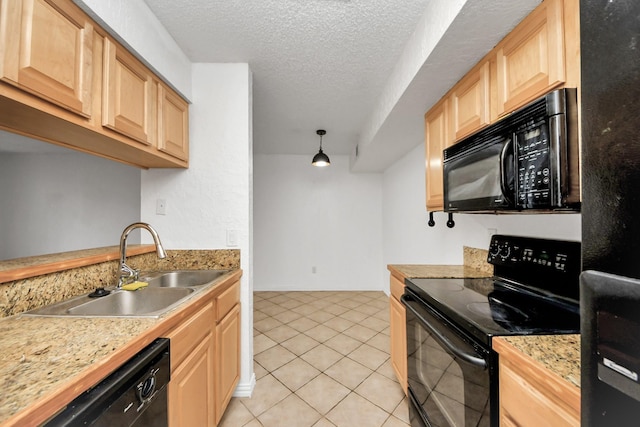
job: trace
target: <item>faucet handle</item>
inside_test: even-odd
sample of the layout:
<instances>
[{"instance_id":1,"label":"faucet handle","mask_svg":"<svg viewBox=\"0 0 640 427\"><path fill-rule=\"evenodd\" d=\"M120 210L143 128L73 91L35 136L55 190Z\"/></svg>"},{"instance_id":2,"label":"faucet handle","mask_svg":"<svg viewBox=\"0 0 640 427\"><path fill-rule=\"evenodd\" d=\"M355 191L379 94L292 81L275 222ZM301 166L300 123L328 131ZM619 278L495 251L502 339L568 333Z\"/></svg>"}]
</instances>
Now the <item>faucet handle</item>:
<instances>
[{"instance_id":1,"label":"faucet handle","mask_svg":"<svg viewBox=\"0 0 640 427\"><path fill-rule=\"evenodd\" d=\"M125 263L123 263L120 268L120 272L119 276L118 287L120 287L124 284L131 283L138 280L139 276L139 270L131 268Z\"/></svg>"}]
</instances>

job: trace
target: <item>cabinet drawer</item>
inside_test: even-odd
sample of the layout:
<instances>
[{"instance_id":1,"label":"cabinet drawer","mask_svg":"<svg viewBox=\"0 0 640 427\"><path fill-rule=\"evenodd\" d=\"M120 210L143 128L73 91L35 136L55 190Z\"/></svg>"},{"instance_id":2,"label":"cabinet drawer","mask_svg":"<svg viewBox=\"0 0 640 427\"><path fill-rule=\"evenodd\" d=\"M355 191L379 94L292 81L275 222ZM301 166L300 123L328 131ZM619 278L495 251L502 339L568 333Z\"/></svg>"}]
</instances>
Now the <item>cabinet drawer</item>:
<instances>
[{"instance_id":1,"label":"cabinet drawer","mask_svg":"<svg viewBox=\"0 0 640 427\"><path fill-rule=\"evenodd\" d=\"M179 326L174 329L167 335L171 340L171 363L172 367L178 366L193 350L211 330L212 326L215 322L214 315L214 308L213 301L209 303Z\"/></svg>"},{"instance_id":2,"label":"cabinet drawer","mask_svg":"<svg viewBox=\"0 0 640 427\"><path fill-rule=\"evenodd\" d=\"M404 283L397 278L395 276L391 275L390 284L390 292L393 297L399 301L400 301L400 297L403 295L405 286Z\"/></svg>"},{"instance_id":3,"label":"cabinet drawer","mask_svg":"<svg viewBox=\"0 0 640 427\"><path fill-rule=\"evenodd\" d=\"M216 298L216 304L217 312L216 321L218 322L223 319L230 310L239 302L240 296L240 281L236 281L230 288L226 290L222 293Z\"/></svg>"}]
</instances>

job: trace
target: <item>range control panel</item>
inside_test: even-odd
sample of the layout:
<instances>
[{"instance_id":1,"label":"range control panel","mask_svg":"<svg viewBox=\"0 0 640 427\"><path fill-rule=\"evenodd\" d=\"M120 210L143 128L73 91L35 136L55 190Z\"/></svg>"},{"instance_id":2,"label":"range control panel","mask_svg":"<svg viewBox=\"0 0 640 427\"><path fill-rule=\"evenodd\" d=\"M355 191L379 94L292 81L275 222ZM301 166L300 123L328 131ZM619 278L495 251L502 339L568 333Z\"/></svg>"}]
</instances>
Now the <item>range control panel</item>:
<instances>
[{"instance_id":1,"label":"range control panel","mask_svg":"<svg viewBox=\"0 0 640 427\"><path fill-rule=\"evenodd\" d=\"M487 261L494 266L494 275L505 278L576 300L578 299L579 277L581 269L581 246L580 242L533 238L517 236L493 235L489 247Z\"/></svg>"},{"instance_id":2,"label":"range control panel","mask_svg":"<svg viewBox=\"0 0 640 427\"><path fill-rule=\"evenodd\" d=\"M494 235L489 246L488 262L496 266L531 269L562 273L569 273L580 268L580 243L578 242L531 238L516 236Z\"/></svg>"}]
</instances>

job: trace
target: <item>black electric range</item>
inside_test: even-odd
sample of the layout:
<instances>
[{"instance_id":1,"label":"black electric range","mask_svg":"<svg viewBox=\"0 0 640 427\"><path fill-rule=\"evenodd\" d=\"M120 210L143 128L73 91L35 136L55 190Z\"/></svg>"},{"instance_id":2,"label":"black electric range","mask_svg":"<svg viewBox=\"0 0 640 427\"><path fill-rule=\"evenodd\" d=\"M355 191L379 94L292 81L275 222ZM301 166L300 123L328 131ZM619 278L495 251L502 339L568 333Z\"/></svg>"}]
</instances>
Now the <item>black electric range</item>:
<instances>
[{"instance_id":1,"label":"black electric range","mask_svg":"<svg viewBox=\"0 0 640 427\"><path fill-rule=\"evenodd\" d=\"M412 426L468 427L482 425L499 426L499 385L498 355L492 348L492 338L496 336L580 333L579 295L580 243L574 242L500 235L494 235L490 243L488 260L494 267L494 276L486 278L449 278L407 279L404 293L401 299L406 309L407 351L407 370L410 422Z\"/></svg>"},{"instance_id":2,"label":"black electric range","mask_svg":"<svg viewBox=\"0 0 640 427\"><path fill-rule=\"evenodd\" d=\"M488 346L492 336L580 333L579 301L580 242L554 240L502 235L494 235L491 242L487 261L494 265L494 276L486 278L422 278L406 279L407 288L438 311L450 321Z\"/></svg>"}]
</instances>

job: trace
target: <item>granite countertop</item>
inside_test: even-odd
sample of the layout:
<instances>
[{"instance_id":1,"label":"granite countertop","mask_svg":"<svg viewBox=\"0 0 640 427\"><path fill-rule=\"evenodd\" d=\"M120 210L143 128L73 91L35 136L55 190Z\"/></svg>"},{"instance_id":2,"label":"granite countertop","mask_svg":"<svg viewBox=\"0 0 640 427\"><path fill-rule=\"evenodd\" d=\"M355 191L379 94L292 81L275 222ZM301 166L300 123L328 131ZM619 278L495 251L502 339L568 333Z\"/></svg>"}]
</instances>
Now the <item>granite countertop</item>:
<instances>
[{"instance_id":1,"label":"granite countertop","mask_svg":"<svg viewBox=\"0 0 640 427\"><path fill-rule=\"evenodd\" d=\"M440 265L418 264L388 264L387 269L397 276L405 278L468 278L491 277L493 274L493 266L487 262L488 250L468 247L463 247L463 265Z\"/></svg>"},{"instance_id":2,"label":"granite countertop","mask_svg":"<svg viewBox=\"0 0 640 427\"><path fill-rule=\"evenodd\" d=\"M391 264L387 266L389 271L405 278L443 278L490 277L492 274L473 267L461 265L425 265L403 264Z\"/></svg>"},{"instance_id":3,"label":"granite countertop","mask_svg":"<svg viewBox=\"0 0 640 427\"><path fill-rule=\"evenodd\" d=\"M58 318L28 317L18 315L0 320L0 387L2 394L0 401L0 422L3 422L43 396L59 387L91 365L106 357L158 322L158 319L91 318Z\"/></svg>"},{"instance_id":4,"label":"granite countertop","mask_svg":"<svg viewBox=\"0 0 640 427\"><path fill-rule=\"evenodd\" d=\"M93 376L99 375L106 376L111 372L95 372L120 351L134 342L139 341L141 336L163 327L163 323L171 317L177 317L183 309L215 287L237 276L238 270L232 270L193 297L158 318L107 318L37 317L18 315L0 319L0 413L0 425L11 423L14 416L39 405L51 408L49 403L57 391L71 386L78 394L85 390L76 390L75 385L79 378L90 372Z\"/></svg>"},{"instance_id":5,"label":"granite countertop","mask_svg":"<svg viewBox=\"0 0 640 427\"><path fill-rule=\"evenodd\" d=\"M580 334L572 334L570 335L521 336L499 337L521 352L534 360L550 371L564 379L579 388L580 386Z\"/></svg>"}]
</instances>

